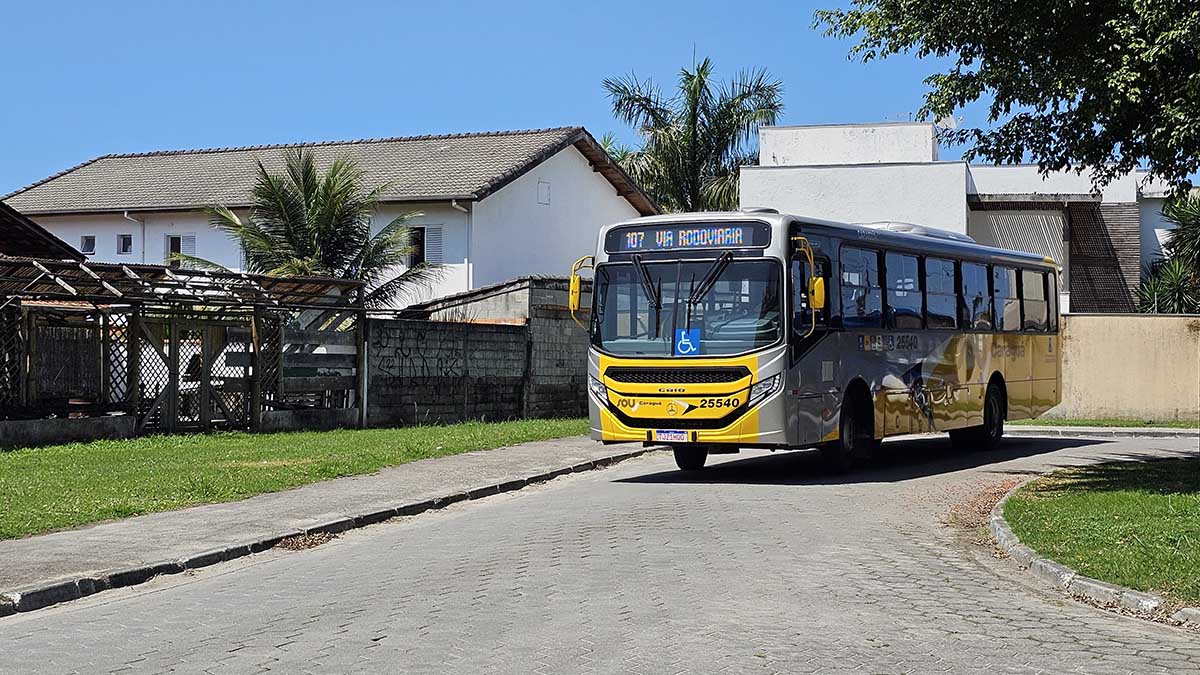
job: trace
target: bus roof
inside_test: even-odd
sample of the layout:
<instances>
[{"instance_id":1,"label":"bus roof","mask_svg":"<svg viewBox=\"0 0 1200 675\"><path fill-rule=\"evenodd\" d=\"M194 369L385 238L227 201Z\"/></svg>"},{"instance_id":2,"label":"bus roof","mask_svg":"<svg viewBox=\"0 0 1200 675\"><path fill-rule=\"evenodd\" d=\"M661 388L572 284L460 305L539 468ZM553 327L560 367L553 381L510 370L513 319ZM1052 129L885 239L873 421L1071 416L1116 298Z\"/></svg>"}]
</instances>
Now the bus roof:
<instances>
[{"instance_id":1,"label":"bus roof","mask_svg":"<svg viewBox=\"0 0 1200 675\"><path fill-rule=\"evenodd\" d=\"M749 208L744 211L675 213L643 217L619 222L602 228L601 241L604 233L613 228L638 225L694 222L698 220L711 221L737 221L756 220L770 224L776 229L798 225L802 231L811 229L815 234L827 229L829 235L868 245L881 246L928 254L937 254L956 257L992 260L999 259L1010 263L1043 267L1057 267L1058 263L1051 258L1037 254L987 246L955 238L890 230L868 224L854 224ZM922 229L939 230L917 226L918 231Z\"/></svg>"}]
</instances>

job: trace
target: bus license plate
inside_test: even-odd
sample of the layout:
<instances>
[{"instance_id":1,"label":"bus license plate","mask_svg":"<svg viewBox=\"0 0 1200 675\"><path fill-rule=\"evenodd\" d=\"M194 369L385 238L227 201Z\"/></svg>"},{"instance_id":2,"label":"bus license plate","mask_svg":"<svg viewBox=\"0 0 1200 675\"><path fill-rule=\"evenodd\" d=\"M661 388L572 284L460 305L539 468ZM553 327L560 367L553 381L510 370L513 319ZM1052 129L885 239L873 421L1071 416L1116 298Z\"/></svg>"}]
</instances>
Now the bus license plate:
<instances>
[{"instance_id":1,"label":"bus license plate","mask_svg":"<svg viewBox=\"0 0 1200 675\"><path fill-rule=\"evenodd\" d=\"M655 440L662 442L688 442L688 435L686 431L680 430L655 430Z\"/></svg>"}]
</instances>

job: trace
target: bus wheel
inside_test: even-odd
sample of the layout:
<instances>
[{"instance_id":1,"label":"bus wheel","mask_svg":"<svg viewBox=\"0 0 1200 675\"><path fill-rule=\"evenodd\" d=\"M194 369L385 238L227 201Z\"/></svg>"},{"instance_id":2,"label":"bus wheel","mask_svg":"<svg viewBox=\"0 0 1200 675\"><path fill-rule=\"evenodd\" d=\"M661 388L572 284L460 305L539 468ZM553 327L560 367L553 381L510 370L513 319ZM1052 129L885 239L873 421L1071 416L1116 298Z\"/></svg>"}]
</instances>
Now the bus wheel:
<instances>
[{"instance_id":1,"label":"bus wheel","mask_svg":"<svg viewBox=\"0 0 1200 675\"><path fill-rule=\"evenodd\" d=\"M686 472L693 472L703 469L708 455L708 450L702 446L677 446L673 448L674 459L679 469Z\"/></svg>"},{"instance_id":2,"label":"bus wheel","mask_svg":"<svg viewBox=\"0 0 1200 675\"><path fill-rule=\"evenodd\" d=\"M877 443L868 425L864 424L861 406L851 405L842 410L839 423L839 440L821 448L822 457L829 470L838 473L843 473L853 468L856 463L869 457Z\"/></svg>"},{"instance_id":3,"label":"bus wheel","mask_svg":"<svg viewBox=\"0 0 1200 675\"><path fill-rule=\"evenodd\" d=\"M956 449L963 450L991 450L997 447L1003 435L1004 422L1002 392L996 384L992 383L988 387L985 393L984 408L984 425L949 431L951 442Z\"/></svg>"}]
</instances>

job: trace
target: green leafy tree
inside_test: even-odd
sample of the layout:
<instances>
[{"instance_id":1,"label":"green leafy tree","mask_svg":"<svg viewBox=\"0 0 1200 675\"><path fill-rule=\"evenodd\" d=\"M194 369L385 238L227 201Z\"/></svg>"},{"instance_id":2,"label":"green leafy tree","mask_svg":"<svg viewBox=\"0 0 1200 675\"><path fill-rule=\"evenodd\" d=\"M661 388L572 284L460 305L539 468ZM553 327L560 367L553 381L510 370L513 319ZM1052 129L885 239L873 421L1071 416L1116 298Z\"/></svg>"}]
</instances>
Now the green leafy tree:
<instances>
[{"instance_id":1,"label":"green leafy tree","mask_svg":"<svg viewBox=\"0 0 1200 675\"><path fill-rule=\"evenodd\" d=\"M831 36L857 40L849 55L864 62L905 52L949 63L947 68L925 79L929 88L919 115L923 119L940 119L980 99L989 100L987 127L942 131L944 140L968 145L967 156L1002 163L1035 160L1043 172L1090 169L1093 183L1099 187L1143 165L1154 175L1184 192L1200 166L1200 5L1194 0L1105 0L1097 3L1072 0L853 0L848 8L817 11L813 25Z\"/></svg>"},{"instance_id":2,"label":"green leafy tree","mask_svg":"<svg viewBox=\"0 0 1200 675\"><path fill-rule=\"evenodd\" d=\"M209 209L210 223L241 242L247 271L270 275L322 276L364 281L365 304L369 307L386 307L401 299L410 299L441 275L440 266L423 264L405 266L415 249L412 229L406 225L420 213L408 213L397 217L373 235L370 223L378 208L380 196L387 186L367 187L365 173L352 160L337 158L325 170L318 169L314 155L306 149L287 149L283 155L284 169L275 173L259 162L250 212L245 218L224 205ZM203 259L180 256L186 263L206 267L221 267Z\"/></svg>"},{"instance_id":3,"label":"green leafy tree","mask_svg":"<svg viewBox=\"0 0 1200 675\"><path fill-rule=\"evenodd\" d=\"M763 70L741 72L726 84L714 83L712 61L705 59L691 69L681 69L677 90L673 95L667 96L650 80L639 80L634 74L602 81L617 118L635 127L641 139L640 147L624 147L606 137L606 146L614 158L665 211L729 210L738 207L738 167L757 161L757 127L774 124L782 109L782 85Z\"/></svg>"}]
</instances>

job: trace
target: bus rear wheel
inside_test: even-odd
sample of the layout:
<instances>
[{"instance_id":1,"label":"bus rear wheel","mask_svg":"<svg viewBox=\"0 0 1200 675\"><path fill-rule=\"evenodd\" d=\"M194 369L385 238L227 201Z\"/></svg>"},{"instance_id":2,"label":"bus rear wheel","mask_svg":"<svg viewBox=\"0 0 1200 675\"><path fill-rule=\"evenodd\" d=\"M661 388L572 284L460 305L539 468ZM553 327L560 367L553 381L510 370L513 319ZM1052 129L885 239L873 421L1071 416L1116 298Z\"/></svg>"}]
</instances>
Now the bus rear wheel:
<instances>
[{"instance_id":1,"label":"bus rear wheel","mask_svg":"<svg viewBox=\"0 0 1200 675\"><path fill-rule=\"evenodd\" d=\"M700 446L675 446L673 449L674 459L679 469L686 472L692 472L699 471L704 468L708 454L707 448Z\"/></svg>"},{"instance_id":2,"label":"bus rear wheel","mask_svg":"<svg viewBox=\"0 0 1200 675\"><path fill-rule=\"evenodd\" d=\"M950 431L951 442L956 448L966 450L994 450L999 444L1004 434L1004 411L1003 394L1001 388L993 382L989 384L985 393L984 408L984 425Z\"/></svg>"}]
</instances>

